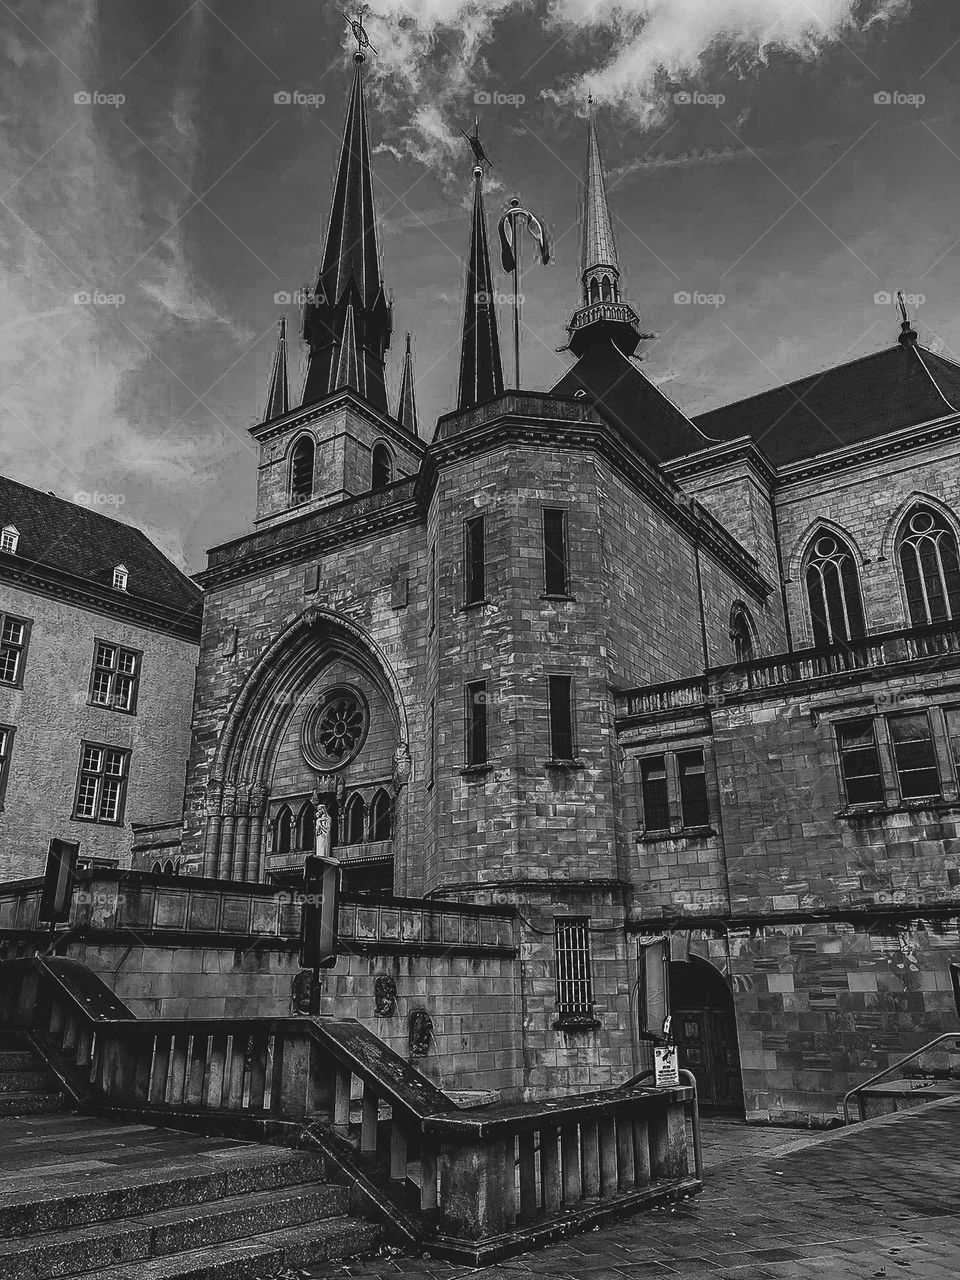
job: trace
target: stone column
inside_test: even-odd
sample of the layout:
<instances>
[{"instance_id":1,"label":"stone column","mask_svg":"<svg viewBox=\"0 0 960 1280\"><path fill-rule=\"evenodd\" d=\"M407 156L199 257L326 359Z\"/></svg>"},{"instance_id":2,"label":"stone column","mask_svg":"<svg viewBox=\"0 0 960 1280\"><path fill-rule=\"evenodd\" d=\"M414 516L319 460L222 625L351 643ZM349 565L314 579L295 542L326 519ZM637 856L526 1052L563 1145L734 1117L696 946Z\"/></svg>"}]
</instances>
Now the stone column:
<instances>
[{"instance_id":1,"label":"stone column","mask_svg":"<svg viewBox=\"0 0 960 1280\"><path fill-rule=\"evenodd\" d=\"M236 831L237 786L233 783L225 783L223 790L223 821L218 868L218 875L225 879L232 878L233 857Z\"/></svg>"},{"instance_id":2,"label":"stone column","mask_svg":"<svg viewBox=\"0 0 960 1280\"><path fill-rule=\"evenodd\" d=\"M203 860L203 875L209 877L217 876L223 820L222 810L223 786L219 778L208 782L205 801L205 826Z\"/></svg>"},{"instance_id":3,"label":"stone column","mask_svg":"<svg viewBox=\"0 0 960 1280\"><path fill-rule=\"evenodd\" d=\"M262 875L263 843L263 830L269 791L268 787L261 783L251 788L250 817L244 878L248 881L259 881Z\"/></svg>"}]
</instances>

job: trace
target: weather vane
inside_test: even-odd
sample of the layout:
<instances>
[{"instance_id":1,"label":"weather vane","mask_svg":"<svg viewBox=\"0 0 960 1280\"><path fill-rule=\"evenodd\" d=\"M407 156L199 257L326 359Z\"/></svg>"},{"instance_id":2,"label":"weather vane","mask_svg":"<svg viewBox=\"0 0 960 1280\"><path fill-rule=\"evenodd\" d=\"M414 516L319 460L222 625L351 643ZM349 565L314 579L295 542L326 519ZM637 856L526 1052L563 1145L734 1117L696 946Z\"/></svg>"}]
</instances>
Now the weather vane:
<instances>
[{"instance_id":1,"label":"weather vane","mask_svg":"<svg viewBox=\"0 0 960 1280\"><path fill-rule=\"evenodd\" d=\"M363 18L370 7L367 3L359 6L355 19L351 17L346 11L340 10L342 15L349 25L358 45L357 54L362 56L364 49L369 48L372 53L377 54L377 50L371 45L365 28L363 24Z\"/></svg>"},{"instance_id":2,"label":"weather vane","mask_svg":"<svg viewBox=\"0 0 960 1280\"><path fill-rule=\"evenodd\" d=\"M479 166L483 166L485 164L491 168L494 167L486 154L480 140L479 131L479 117L476 117L475 124L474 133L471 135L461 128L460 132L469 143Z\"/></svg>"}]
</instances>

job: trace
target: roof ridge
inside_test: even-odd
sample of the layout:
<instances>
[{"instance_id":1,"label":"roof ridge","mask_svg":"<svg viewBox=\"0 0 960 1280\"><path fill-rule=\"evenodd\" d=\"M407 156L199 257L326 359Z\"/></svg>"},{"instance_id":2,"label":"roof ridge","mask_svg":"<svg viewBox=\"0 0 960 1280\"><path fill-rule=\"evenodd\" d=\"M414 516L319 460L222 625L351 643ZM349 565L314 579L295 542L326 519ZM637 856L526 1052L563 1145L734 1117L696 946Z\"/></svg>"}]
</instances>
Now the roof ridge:
<instances>
[{"instance_id":1,"label":"roof ridge","mask_svg":"<svg viewBox=\"0 0 960 1280\"><path fill-rule=\"evenodd\" d=\"M949 401L923 357L919 344L911 344L911 349L915 351L918 361L943 402L953 412L960 412L957 407ZM943 359L937 353L924 349L925 353L939 359ZM960 367L953 362L945 361L953 365L960 371Z\"/></svg>"},{"instance_id":2,"label":"roof ridge","mask_svg":"<svg viewBox=\"0 0 960 1280\"><path fill-rule=\"evenodd\" d=\"M611 344L621 358L628 364L631 369L642 377L647 385L667 404L681 416L686 424L708 443L720 443L701 429L693 419L656 384L620 349L616 342L611 340Z\"/></svg>"}]
</instances>

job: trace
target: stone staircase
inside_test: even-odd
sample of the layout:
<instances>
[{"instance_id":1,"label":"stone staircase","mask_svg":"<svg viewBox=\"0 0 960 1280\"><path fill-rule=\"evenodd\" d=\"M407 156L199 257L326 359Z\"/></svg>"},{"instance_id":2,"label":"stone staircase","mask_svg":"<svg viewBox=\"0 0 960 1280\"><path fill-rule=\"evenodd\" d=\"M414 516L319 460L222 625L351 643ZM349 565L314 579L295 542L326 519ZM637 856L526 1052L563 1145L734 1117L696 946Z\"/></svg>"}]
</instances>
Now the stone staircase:
<instances>
[{"instance_id":1,"label":"stone staircase","mask_svg":"<svg viewBox=\"0 0 960 1280\"><path fill-rule=\"evenodd\" d=\"M24 1034L0 1028L0 1117L21 1116L61 1111L64 1104L64 1097L59 1082L33 1048Z\"/></svg>"},{"instance_id":2,"label":"stone staircase","mask_svg":"<svg viewBox=\"0 0 960 1280\"><path fill-rule=\"evenodd\" d=\"M0 1280L53 1280L58 1276L93 1280L257 1280L316 1262L369 1253L381 1238L380 1226L348 1215L348 1187L326 1182L323 1158L309 1153L75 1115L42 1115L0 1120Z\"/></svg>"},{"instance_id":3,"label":"stone staircase","mask_svg":"<svg viewBox=\"0 0 960 1280\"><path fill-rule=\"evenodd\" d=\"M960 1080L933 1076L914 1075L880 1082L862 1090L863 1119L870 1119L920 1106L925 1103L938 1101L950 1097L960 1096Z\"/></svg>"}]
</instances>

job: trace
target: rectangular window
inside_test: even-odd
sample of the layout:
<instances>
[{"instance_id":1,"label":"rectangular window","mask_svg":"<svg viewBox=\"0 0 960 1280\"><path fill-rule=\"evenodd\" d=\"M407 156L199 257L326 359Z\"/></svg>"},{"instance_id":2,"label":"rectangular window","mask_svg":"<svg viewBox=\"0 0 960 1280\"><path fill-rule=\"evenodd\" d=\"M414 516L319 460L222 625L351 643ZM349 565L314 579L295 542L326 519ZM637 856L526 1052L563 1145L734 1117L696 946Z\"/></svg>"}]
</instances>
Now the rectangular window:
<instances>
[{"instance_id":1,"label":"rectangular window","mask_svg":"<svg viewBox=\"0 0 960 1280\"><path fill-rule=\"evenodd\" d=\"M22 678L29 623L25 620L7 615L0 614L0 683L18 686Z\"/></svg>"},{"instance_id":2,"label":"rectangular window","mask_svg":"<svg viewBox=\"0 0 960 1280\"><path fill-rule=\"evenodd\" d=\"M548 698L550 729L550 743L551 759L567 761L574 758L575 753L573 727L572 680L570 676L557 675L548 677Z\"/></svg>"},{"instance_id":3,"label":"rectangular window","mask_svg":"<svg viewBox=\"0 0 960 1280\"><path fill-rule=\"evenodd\" d=\"M588 918L568 918L555 920L555 936L557 999L558 1013L561 1019L565 1017L591 1017L593 1013L593 997L589 943Z\"/></svg>"},{"instance_id":4,"label":"rectangular window","mask_svg":"<svg viewBox=\"0 0 960 1280\"><path fill-rule=\"evenodd\" d=\"M888 721L901 798L911 798L940 795L941 786L934 745L927 712L891 716Z\"/></svg>"},{"instance_id":5,"label":"rectangular window","mask_svg":"<svg viewBox=\"0 0 960 1280\"><path fill-rule=\"evenodd\" d=\"M15 729L11 726L0 726L0 808L2 808L5 797Z\"/></svg>"},{"instance_id":6,"label":"rectangular window","mask_svg":"<svg viewBox=\"0 0 960 1280\"><path fill-rule=\"evenodd\" d=\"M122 822L125 800L130 751L113 747L82 742L74 818L82 820L117 825Z\"/></svg>"},{"instance_id":7,"label":"rectangular window","mask_svg":"<svg viewBox=\"0 0 960 1280\"><path fill-rule=\"evenodd\" d=\"M140 663L141 654L137 651L97 640L95 644L94 663L91 677L90 700L94 704L131 714L135 712L139 685Z\"/></svg>"},{"instance_id":8,"label":"rectangular window","mask_svg":"<svg viewBox=\"0 0 960 1280\"><path fill-rule=\"evenodd\" d=\"M543 508L543 519L544 591L548 595L569 595L569 583L567 545L566 511L562 509Z\"/></svg>"},{"instance_id":9,"label":"rectangular window","mask_svg":"<svg viewBox=\"0 0 960 1280\"><path fill-rule=\"evenodd\" d=\"M487 763L488 755L487 732L487 694L485 681L471 682L466 687L466 762L468 766L482 765Z\"/></svg>"},{"instance_id":10,"label":"rectangular window","mask_svg":"<svg viewBox=\"0 0 960 1280\"><path fill-rule=\"evenodd\" d=\"M641 785L644 815L644 825L647 830L667 830L670 826L670 815L666 768L666 760L663 755L644 759L640 761Z\"/></svg>"},{"instance_id":11,"label":"rectangular window","mask_svg":"<svg viewBox=\"0 0 960 1280\"><path fill-rule=\"evenodd\" d=\"M703 750L695 750L677 754L681 812L682 827L702 827L708 825L709 819L704 758Z\"/></svg>"},{"instance_id":12,"label":"rectangular window","mask_svg":"<svg viewBox=\"0 0 960 1280\"><path fill-rule=\"evenodd\" d=\"M484 516L478 516L464 521L464 605L482 602L485 598L485 555Z\"/></svg>"},{"instance_id":13,"label":"rectangular window","mask_svg":"<svg viewBox=\"0 0 960 1280\"><path fill-rule=\"evenodd\" d=\"M430 550L429 587L429 628L430 632L434 631L436 620L437 596L437 561L436 546L434 545Z\"/></svg>"},{"instance_id":14,"label":"rectangular window","mask_svg":"<svg viewBox=\"0 0 960 1280\"><path fill-rule=\"evenodd\" d=\"M432 699L429 706L429 768L428 785L433 785L435 778L436 750L435 700Z\"/></svg>"},{"instance_id":15,"label":"rectangular window","mask_svg":"<svg viewBox=\"0 0 960 1280\"><path fill-rule=\"evenodd\" d=\"M873 723L868 719L847 722L836 726L837 739L842 773L847 802L852 805L884 802L884 792L879 753Z\"/></svg>"}]
</instances>

